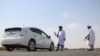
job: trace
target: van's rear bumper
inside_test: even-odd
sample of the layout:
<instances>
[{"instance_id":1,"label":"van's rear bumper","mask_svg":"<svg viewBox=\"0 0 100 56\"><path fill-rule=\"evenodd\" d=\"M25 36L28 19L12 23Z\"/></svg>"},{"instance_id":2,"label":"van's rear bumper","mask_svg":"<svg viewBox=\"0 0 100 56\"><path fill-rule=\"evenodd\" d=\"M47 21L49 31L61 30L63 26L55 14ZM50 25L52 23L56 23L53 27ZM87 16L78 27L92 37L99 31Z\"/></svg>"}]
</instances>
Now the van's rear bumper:
<instances>
[{"instance_id":1,"label":"van's rear bumper","mask_svg":"<svg viewBox=\"0 0 100 56\"><path fill-rule=\"evenodd\" d=\"M23 48L27 47L27 46L19 44L4 44L3 46L7 47L5 46L10 47L19 48Z\"/></svg>"},{"instance_id":2,"label":"van's rear bumper","mask_svg":"<svg viewBox=\"0 0 100 56\"><path fill-rule=\"evenodd\" d=\"M6 38L2 40L1 45L4 46L15 46L22 45L24 40L25 39L19 38L12 38L8 39Z\"/></svg>"}]
</instances>

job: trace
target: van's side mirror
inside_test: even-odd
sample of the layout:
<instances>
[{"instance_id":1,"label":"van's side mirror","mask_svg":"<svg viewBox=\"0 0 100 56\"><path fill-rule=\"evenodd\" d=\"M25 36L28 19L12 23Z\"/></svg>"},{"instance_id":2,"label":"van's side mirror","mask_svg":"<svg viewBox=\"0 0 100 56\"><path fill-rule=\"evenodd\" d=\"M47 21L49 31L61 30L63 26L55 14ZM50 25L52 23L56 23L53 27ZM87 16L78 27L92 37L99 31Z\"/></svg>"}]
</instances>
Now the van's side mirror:
<instances>
[{"instance_id":1,"label":"van's side mirror","mask_svg":"<svg viewBox=\"0 0 100 56\"><path fill-rule=\"evenodd\" d=\"M49 40L51 37L52 36L48 36Z\"/></svg>"}]
</instances>

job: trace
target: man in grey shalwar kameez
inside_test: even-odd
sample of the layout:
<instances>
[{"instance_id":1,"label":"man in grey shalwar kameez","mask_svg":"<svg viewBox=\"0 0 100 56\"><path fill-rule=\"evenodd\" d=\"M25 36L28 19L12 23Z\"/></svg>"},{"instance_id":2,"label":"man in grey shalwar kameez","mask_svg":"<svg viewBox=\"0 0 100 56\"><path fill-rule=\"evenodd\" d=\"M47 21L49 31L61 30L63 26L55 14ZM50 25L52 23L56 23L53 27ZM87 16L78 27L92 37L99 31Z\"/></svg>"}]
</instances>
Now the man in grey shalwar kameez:
<instances>
[{"instance_id":1,"label":"man in grey shalwar kameez","mask_svg":"<svg viewBox=\"0 0 100 56\"><path fill-rule=\"evenodd\" d=\"M65 32L66 31L64 31L62 26L59 26L59 30L57 35L55 32L55 34L58 38L58 43L56 52L57 50L58 52L60 45L61 47L62 52L64 49L64 43L66 39Z\"/></svg>"},{"instance_id":2,"label":"man in grey shalwar kameez","mask_svg":"<svg viewBox=\"0 0 100 56\"><path fill-rule=\"evenodd\" d=\"M89 30L89 31L86 37L84 38L88 40L88 44L90 48L88 51L93 51L94 49L95 37L95 33L93 29L92 30L91 26L87 26L87 27Z\"/></svg>"}]
</instances>

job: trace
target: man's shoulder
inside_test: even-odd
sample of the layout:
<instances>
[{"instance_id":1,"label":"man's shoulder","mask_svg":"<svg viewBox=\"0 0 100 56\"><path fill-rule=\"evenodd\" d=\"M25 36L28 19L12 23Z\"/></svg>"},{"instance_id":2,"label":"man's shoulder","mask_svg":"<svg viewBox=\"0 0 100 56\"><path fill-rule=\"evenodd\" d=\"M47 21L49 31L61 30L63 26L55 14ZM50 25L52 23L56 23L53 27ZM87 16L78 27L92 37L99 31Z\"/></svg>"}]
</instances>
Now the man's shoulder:
<instances>
[{"instance_id":1,"label":"man's shoulder","mask_svg":"<svg viewBox=\"0 0 100 56\"><path fill-rule=\"evenodd\" d=\"M91 31L95 31L92 29L88 30Z\"/></svg>"},{"instance_id":2,"label":"man's shoulder","mask_svg":"<svg viewBox=\"0 0 100 56\"><path fill-rule=\"evenodd\" d=\"M65 30L62 30L62 32L65 32Z\"/></svg>"}]
</instances>

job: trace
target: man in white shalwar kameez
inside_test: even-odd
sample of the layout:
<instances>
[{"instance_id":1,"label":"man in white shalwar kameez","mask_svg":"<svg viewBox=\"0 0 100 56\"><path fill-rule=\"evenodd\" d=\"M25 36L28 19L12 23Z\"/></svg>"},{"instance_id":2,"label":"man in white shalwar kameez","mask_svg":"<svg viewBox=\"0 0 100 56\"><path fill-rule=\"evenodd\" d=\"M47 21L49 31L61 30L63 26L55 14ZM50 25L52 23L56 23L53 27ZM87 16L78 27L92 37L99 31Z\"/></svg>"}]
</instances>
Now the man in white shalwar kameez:
<instances>
[{"instance_id":1,"label":"man in white shalwar kameez","mask_svg":"<svg viewBox=\"0 0 100 56\"><path fill-rule=\"evenodd\" d=\"M88 51L93 51L94 49L95 37L95 33L93 29L92 30L91 26L87 26L87 27L89 30L89 31L86 37L84 38L88 40L88 44L90 48Z\"/></svg>"},{"instance_id":2,"label":"man in white shalwar kameez","mask_svg":"<svg viewBox=\"0 0 100 56\"><path fill-rule=\"evenodd\" d=\"M64 48L64 43L66 39L65 32L66 31L64 31L62 26L59 26L59 30L57 35L55 32L55 34L58 38L58 43L56 52L57 51L59 50L59 46L61 46L61 49L63 52Z\"/></svg>"}]
</instances>

